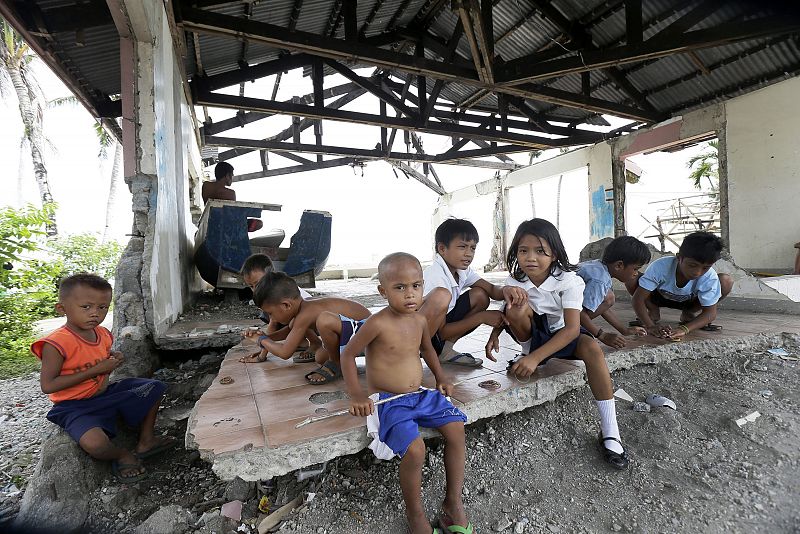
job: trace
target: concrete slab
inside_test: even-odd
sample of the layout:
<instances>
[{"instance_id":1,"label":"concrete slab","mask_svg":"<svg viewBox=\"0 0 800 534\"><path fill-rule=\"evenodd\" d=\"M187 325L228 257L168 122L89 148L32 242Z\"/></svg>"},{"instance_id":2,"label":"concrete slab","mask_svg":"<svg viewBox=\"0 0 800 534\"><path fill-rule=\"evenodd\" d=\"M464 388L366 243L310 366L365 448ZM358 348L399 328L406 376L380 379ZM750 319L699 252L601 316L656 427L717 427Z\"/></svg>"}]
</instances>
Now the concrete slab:
<instances>
[{"instance_id":1,"label":"concrete slab","mask_svg":"<svg viewBox=\"0 0 800 534\"><path fill-rule=\"evenodd\" d=\"M162 350L189 350L203 348L229 347L238 343L242 337L241 332L250 327L258 327L263 326L263 322L257 318L252 319L212 320L203 321L191 320L176 322L161 336L156 339L156 345Z\"/></svg>"},{"instance_id":2,"label":"concrete slab","mask_svg":"<svg viewBox=\"0 0 800 534\"><path fill-rule=\"evenodd\" d=\"M323 386L313 386L306 383L302 376L314 368L315 364L298 364L273 357L261 364L241 364L237 359L252 349L238 345L228 352L217 379L197 403L188 423L185 445L199 450L202 458L212 463L214 472L224 480L238 476L246 480L268 479L313 464L360 451L368 444L364 419L346 415L333 418L296 429L295 425L308 417L347 408L348 404L341 381ZM484 368L477 370L445 365L445 372L454 381L463 381L456 389L453 399L467 415L470 423L485 418L520 410L555 399L558 395L586 384L583 363L557 360L540 367L530 381L521 381L505 373L506 361L518 355L519 347L504 333L497 363L487 361ZM614 350L604 346L611 371L641 364L652 364L739 348L744 338L762 333L800 332L800 320L795 316L725 312L715 322L723 326L722 332L692 332L684 342L672 343L651 337L632 339L624 350ZM481 353L490 328L482 327L460 341L456 348ZM635 316L628 303L621 303L614 309L625 323ZM493 380L501 384L498 390L487 390L478 385L485 380ZM679 313L666 309L663 320L676 323ZM433 386L431 372L425 368L424 385ZM230 376L234 383L221 384L219 378Z\"/></svg>"}]
</instances>

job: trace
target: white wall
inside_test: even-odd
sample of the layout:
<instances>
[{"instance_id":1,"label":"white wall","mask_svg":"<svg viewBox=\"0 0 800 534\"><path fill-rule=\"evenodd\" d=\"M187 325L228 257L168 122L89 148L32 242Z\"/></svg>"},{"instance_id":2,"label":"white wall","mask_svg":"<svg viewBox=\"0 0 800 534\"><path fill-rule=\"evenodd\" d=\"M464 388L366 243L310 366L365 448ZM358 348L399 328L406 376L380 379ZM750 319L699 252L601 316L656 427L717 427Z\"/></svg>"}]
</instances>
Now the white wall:
<instances>
[{"instance_id":1,"label":"white wall","mask_svg":"<svg viewBox=\"0 0 800 534\"><path fill-rule=\"evenodd\" d=\"M731 253L737 264L747 269L789 269L793 264L795 251L792 247L800 238L800 142L800 78L793 78L726 102L726 130L730 244Z\"/></svg>"},{"instance_id":2,"label":"white wall","mask_svg":"<svg viewBox=\"0 0 800 534\"><path fill-rule=\"evenodd\" d=\"M197 177L200 167L200 157L192 122L191 109L186 101L179 64L180 59L176 57L168 20L161 1L147 0L129 11L136 33L138 62L137 69L138 84L140 88L152 87L152 92L140 91L138 95L137 117L138 123L138 172L155 177L150 196L151 218L154 210L150 264L143 267L149 281L150 305L155 336L161 335L181 312L197 286L197 277L192 260L194 228L190 216L189 184L192 176Z\"/></svg>"}]
</instances>

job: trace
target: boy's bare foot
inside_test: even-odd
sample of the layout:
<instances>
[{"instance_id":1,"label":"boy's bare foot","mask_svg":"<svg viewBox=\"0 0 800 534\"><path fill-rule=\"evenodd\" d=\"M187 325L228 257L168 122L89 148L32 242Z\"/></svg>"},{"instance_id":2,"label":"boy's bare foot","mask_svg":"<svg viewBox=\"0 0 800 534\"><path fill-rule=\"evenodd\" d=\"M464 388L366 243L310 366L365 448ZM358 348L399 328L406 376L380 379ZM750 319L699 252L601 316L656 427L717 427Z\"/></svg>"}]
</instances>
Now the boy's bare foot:
<instances>
[{"instance_id":1,"label":"boy's bare foot","mask_svg":"<svg viewBox=\"0 0 800 534\"><path fill-rule=\"evenodd\" d=\"M267 354L260 351L252 354L252 355L240 358L238 361L242 363L258 363L263 362L267 360Z\"/></svg>"},{"instance_id":2,"label":"boy's bare foot","mask_svg":"<svg viewBox=\"0 0 800 534\"><path fill-rule=\"evenodd\" d=\"M442 505L442 512L439 519L441 527L444 529L453 525L458 525L466 528L469 524L462 501L452 502L445 500Z\"/></svg>"},{"instance_id":3,"label":"boy's bare foot","mask_svg":"<svg viewBox=\"0 0 800 534\"><path fill-rule=\"evenodd\" d=\"M406 513L410 534L430 534L434 530L423 511L416 513L411 513L407 511Z\"/></svg>"}]
</instances>

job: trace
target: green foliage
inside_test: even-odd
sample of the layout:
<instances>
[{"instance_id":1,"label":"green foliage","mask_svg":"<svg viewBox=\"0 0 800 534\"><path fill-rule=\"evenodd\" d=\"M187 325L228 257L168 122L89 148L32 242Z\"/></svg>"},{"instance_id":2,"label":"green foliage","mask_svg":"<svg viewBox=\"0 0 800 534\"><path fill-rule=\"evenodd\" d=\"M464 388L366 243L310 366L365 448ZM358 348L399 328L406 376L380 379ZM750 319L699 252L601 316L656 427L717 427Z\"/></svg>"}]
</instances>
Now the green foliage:
<instances>
[{"instance_id":1,"label":"green foliage","mask_svg":"<svg viewBox=\"0 0 800 534\"><path fill-rule=\"evenodd\" d=\"M7 207L0 210L0 263L4 264L19 260L22 253L27 252L32 252L38 249L40 238L47 234L43 228L49 221L51 216L55 208L52 204L39 209L29 204L26 208L18 210ZM5 285L7 273L5 268L0 273L0 284Z\"/></svg>"},{"instance_id":2,"label":"green foliage","mask_svg":"<svg viewBox=\"0 0 800 534\"><path fill-rule=\"evenodd\" d=\"M91 272L112 280L122 249L117 242L101 243L95 235L85 234L47 239L45 228L54 210L52 206L40 210L30 207L18 210L7 208L0 210L0 262L13 264L13 269L0 269L0 378L27 373L38 368L38 363L28 350L30 345L35 339L34 322L43 318L52 317L57 299L57 283L60 278L80 272Z\"/></svg>"},{"instance_id":3,"label":"green foliage","mask_svg":"<svg viewBox=\"0 0 800 534\"><path fill-rule=\"evenodd\" d=\"M115 241L104 243L100 242L96 236L91 234L80 234L58 238L50 242L49 248L54 254L61 266L61 276L66 276L81 272L93 273L110 280L114 279L116 267L122 252L121 246Z\"/></svg>"},{"instance_id":4,"label":"green foliage","mask_svg":"<svg viewBox=\"0 0 800 534\"><path fill-rule=\"evenodd\" d=\"M719 169L718 141L710 141L707 146L708 150L702 153L692 157L687 162L687 168L692 169L689 177L694 183L695 188L701 189L701 183L704 178L708 180L713 191L718 189Z\"/></svg>"}]
</instances>

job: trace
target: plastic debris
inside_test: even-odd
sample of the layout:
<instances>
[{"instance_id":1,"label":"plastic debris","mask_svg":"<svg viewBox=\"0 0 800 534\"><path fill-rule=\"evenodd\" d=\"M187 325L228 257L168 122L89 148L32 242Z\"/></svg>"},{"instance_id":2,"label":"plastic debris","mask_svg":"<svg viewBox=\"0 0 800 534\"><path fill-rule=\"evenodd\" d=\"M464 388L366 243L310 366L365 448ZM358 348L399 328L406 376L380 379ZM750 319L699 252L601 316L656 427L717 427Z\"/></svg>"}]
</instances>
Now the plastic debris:
<instances>
[{"instance_id":1,"label":"plastic debris","mask_svg":"<svg viewBox=\"0 0 800 534\"><path fill-rule=\"evenodd\" d=\"M760 395L765 398L770 398L773 394L772 390L766 389L765 390L758 391Z\"/></svg>"},{"instance_id":2,"label":"plastic debris","mask_svg":"<svg viewBox=\"0 0 800 534\"><path fill-rule=\"evenodd\" d=\"M313 492L309 492L305 494L307 495L306 496L304 501L304 505L313 501L316 495L317 494Z\"/></svg>"},{"instance_id":3,"label":"plastic debris","mask_svg":"<svg viewBox=\"0 0 800 534\"><path fill-rule=\"evenodd\" d=\"M677 405L670 399L660 395L651 394L646 397L645 402L652 407L667 407L677 411Z\"/></svg>"},{"instance_id":4,"label":"plastic debris","mask_svg":"<svg viewBox=\"0 0 800 534\"><path fill-rule=\"evenodd\" d=\"M773 355L778 356L789 356L789 354L785 349L781 348L772 348L767 350L767 352Z\"/></svg>"},{"instance_id":5,"label":"plastic debris","mask_svg":"<svg viewBox=\"0 0 800 534\"><path fill-rule=\"evenodd\" d=\"M632 406L632 410L639 412L649 412L652 410L651 409L650 405L644 402L634 402Z\"/></svg>"},{"instance_id":6,"label":"plastic debris","mask_svg":"<svg viewBox=\"0 0 800 534\"><path fill-rule=\"evenodd\" d=\"M741 418L736 420L736 424L740 427L744 426L745 424L754 422L758 418L762 415L757 411L755 411Z\"/></svg>"},{"instance_id":7,"label":"plastic debris","mask_svg":"<svg viewBox=\"0 0 800 534\"><path fill-rule=\"evenodd\" d=\"M296 477L298 482L302 482L303 480L317 476L323 473L327 465L327 462L322 462L324 463L314 465L301 469L296 472Z\"/></svg>"},{"instance_id":8,"label":"plastic debris","mask_svg":"<svg viewBox=\"0 0 800 534\"><path fill-rule=\"evenodd\" d=\"M221 515L237 521L241 520L242 507L243 503L239 500L235 500L226 503L222 505L220 512Z\"/></svg>"},{"instance_id":9,"label":"plastic debris","mask_svg":"<svg viewBox=\"0 0 800 534\"><path fill-rule=\"evenodd\" d=\"M223 385L228 385L234 383L234 379L229 376L225 376L219 379L219 383Z\"/></svg>"},{"instance_id":10,"label":"plastic debris","mask_svg":"<svg viewBox=\"0 0 800 534\"><path fill-rule=\"evenodd\" d=\"M266 496L262 496L260 500L258 505L258 509L261 513L265 513L265 514L269 513L270 506L270 502L268 497L265 495Z\"/></svg>"},{"instance_id":11,"label":"plastic debris","mask_svg":"<svg viewBox=\"0 0 800 534\"><path fill-rule=\"evenodd\" d=\"M614 397L623 400L630 402L632 402L635 400L623 389L621 388L614 392Z\"/></svg>"}]
</instances>

